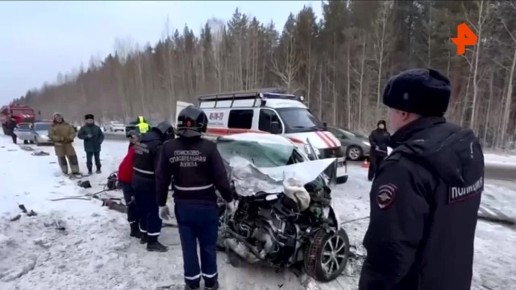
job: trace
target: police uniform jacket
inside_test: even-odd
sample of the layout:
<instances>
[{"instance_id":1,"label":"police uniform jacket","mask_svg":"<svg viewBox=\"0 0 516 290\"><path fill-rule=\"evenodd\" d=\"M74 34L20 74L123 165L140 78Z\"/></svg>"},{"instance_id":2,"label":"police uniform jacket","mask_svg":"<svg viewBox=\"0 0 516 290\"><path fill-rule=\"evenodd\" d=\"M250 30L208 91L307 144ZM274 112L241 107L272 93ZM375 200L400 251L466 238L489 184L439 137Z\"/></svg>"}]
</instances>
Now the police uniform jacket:
<instances>
[{"instance_id":1,"label":"police uniform jacket","mask_svg":"<svg viewBox=\"0 0 516 290\"><path fill-rule=\"evenodd\" d=\"M382 164L377 177L373 183L370 195L370 224L364 239L364 244L368 254L362 270L359 285L359 290L469 290L471 286L475 231L484 178L484 162L482 149L473 132L447 122L441 117L425 117L411 123L397 131L392 137L395 148Z\"/></svg>"}]
</instances>

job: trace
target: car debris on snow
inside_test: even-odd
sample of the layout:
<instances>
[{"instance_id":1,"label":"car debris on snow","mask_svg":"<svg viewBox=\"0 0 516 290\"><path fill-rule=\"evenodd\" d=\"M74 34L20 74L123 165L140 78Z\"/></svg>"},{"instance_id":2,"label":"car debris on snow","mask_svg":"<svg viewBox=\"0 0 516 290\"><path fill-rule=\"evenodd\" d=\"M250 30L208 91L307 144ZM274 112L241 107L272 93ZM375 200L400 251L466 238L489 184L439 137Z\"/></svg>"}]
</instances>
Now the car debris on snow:
<instances>
[{"instance_id":1,"label":"car debris on snow","mask_svg":"<svg viewBox=\"0 0 516 290\"><path fill-rule=\"evenodd\" d=\"M34 152L30 155L37 156L49 156L50 154L44 151L36 151L38 152Z\"/></svg>"}]
</instances>

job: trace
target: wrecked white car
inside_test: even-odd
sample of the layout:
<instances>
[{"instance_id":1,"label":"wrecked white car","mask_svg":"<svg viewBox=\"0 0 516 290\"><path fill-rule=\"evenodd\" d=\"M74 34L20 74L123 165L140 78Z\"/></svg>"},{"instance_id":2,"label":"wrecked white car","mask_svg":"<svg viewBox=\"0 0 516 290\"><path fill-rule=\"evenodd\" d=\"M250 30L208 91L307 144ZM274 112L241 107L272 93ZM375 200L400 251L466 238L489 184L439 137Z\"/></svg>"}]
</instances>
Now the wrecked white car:
<instances>
[{"instance_id":1,"label":"wrecked white car","mask_svg":"<svg viewBox=\"0 0 516 290\"><path fill-rule=\"evenodd\" d=\"M329 166L336 166L336 159L327 159L310 161L294 144L284 137L270 134L243 133L220 137L216 140L218 148L228 167L229 178L234 186L238 202L237 211L230 217L221 205L219 247L233 252L246 261L252 263L264 263L274 267L284 267L303 268L311 276L320 281L330 281L336 278L345 268L349 254L349 240L344 230L339 228L339 222L331 204L330 177L323 173Z\"/></svg>"}]
</instances>

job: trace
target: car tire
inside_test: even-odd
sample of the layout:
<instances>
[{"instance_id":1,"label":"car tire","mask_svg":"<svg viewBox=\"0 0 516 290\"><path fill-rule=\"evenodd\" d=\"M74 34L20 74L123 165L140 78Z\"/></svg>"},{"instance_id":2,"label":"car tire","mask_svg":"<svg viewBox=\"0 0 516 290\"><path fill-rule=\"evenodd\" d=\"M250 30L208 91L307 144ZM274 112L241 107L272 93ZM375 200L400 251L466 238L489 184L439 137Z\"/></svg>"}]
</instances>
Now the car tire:
<instances>
[{"instance_id":1,"label":"car tire","mask_svg":"<svg viewBox=\"0 0 516 290\"><path fill-rule=\"evenodd\" d=\"M23 140L23 144L29 144L28 140Z\"/></svg>"},{"instance_id":2,"label":"car tire","mask_svg":"<svg viewBox=\"0 0 516 290\"><path fill-rule=\"evenodd\" d=\"M303 262L306 273L317 280L323 282L328 282L337 278L344 270L347 264L349 257L350 249L349 239L346 232L342 229L335 232L327 232L323 230L318 231L310 241L305 249ZM333 271L329 272L322 264L333 263L336 267ZM323 261L326 259L330 259L331 260ZM331 255L327 254L331 251Z\"/></svg>"},{"instance_id":3,"label":"car tire","mask_svg":"<svg viewBox=\"0 0 516 290\"><path fill-rule=\"evenodd\" d=\"M349 160L356 161L363 157L363 151L359 146L351 145L353 146L349 146L346 151L346 156Z\"/></svg>"}]
</instances>

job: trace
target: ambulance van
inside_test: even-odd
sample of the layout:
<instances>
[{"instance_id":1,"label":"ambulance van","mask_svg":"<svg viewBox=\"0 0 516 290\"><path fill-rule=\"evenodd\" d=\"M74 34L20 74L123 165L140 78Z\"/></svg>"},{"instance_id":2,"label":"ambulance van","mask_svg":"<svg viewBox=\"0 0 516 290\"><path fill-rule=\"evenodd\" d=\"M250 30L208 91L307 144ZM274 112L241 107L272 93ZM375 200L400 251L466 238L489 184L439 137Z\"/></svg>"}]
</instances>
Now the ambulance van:
<instances>
[{"instance_id":1,"label":"ambulance van","mask_svg":"<svg viewBox=\"0 0 516 290\"><path fill-rule=\"evenodd\" d=\"M273 88L248 91L222 93L199 96L199 106L206 114L209 120L207 134L218 136L238 133L253 132L279 134L289 139L311 159L314 159L311 148L314 148L317 159L332 158L337 158L337 183L343 183L347 181L347 172L345 156L339 140L330 132L326 129L326 125L313 115L303 103L303 97L285 93L280 89ZM185 106L182 101L181 107Z\"/></svg>"}]
</instances>

